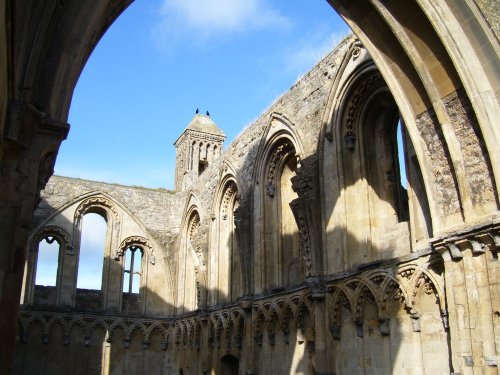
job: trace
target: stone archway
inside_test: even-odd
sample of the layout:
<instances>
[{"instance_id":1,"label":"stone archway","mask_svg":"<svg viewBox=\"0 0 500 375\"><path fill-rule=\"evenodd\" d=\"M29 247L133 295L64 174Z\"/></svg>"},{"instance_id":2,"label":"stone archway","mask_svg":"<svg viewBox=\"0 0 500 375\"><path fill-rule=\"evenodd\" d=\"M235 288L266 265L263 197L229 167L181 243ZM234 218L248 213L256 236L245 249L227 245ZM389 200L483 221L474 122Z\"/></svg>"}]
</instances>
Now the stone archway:
<instances>
[{"instance_id":1,"label":"stone archway","mask_svg":"<svg viewBox=\"0 0 500 375\"><path fill-rule=\"evenodd\" d=\"M239 362L237 358L229 354L227 354L221 358L221 375L238 375L239 371Z\"/></svg>"}]
</instances>

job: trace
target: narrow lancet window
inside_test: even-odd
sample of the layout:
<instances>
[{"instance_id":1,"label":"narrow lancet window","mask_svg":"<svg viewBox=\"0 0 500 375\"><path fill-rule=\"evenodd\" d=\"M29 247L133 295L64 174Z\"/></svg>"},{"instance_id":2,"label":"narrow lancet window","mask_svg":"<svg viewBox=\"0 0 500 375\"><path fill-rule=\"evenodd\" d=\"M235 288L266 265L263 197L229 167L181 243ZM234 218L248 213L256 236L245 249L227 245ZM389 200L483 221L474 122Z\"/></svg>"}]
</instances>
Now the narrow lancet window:
<instances>
[{"instance_id":1,"label":"narrow lancet window","mask_svg":"<svg viewBox=\"0 0 500 375\"><path fill-rule=\"evenodd\" d=\"M396 191L397 213L399 222L408 221L409 219L408 195L407 188L408 183L406 173L406 151L405 142L404 127L401 118L396 125L396 141L394 145L394 157L397 161L397 165L395 165L397 176L396 187Z\"/></svg>"},{"instance_id":2,"label":"narrow lancet window","mask_svg":"<svg viewBox=\"0 0 500 375\"><path fill-rule=\"evenodd\" d=\"M139 293L140 289L140 282L142 274L142 261L143 253L141 248L136 246L132 246L127 249L125 256L124 270L123 293Z\"/></svg>"},{"instance_id":3,"label":"narrow lancet window","mask_svg":"<svg viewBox=\"0 0 500 375\"><path fill-rule=\"evenodd\" d=\"M51 236L47 236L39 243L37 264L35 280L35 285L52 286L56 286L58 267L58 262L60 246L55 237Z\"/></svg>"},{"instance_id":4,"label":"narrow lancet window","mask_svg":"<svg viewBox=\"0 0 500 375\"><path fill-rule=\"evenodd\" d=\"M94 213L90 213L83 216L81 243L79 257L79 261L77 283L77 288L82 289L101 290L102 286L102 276L104 252L106 240L107 224L105 220L101 215Z\"/></svg>"}]
</instances>

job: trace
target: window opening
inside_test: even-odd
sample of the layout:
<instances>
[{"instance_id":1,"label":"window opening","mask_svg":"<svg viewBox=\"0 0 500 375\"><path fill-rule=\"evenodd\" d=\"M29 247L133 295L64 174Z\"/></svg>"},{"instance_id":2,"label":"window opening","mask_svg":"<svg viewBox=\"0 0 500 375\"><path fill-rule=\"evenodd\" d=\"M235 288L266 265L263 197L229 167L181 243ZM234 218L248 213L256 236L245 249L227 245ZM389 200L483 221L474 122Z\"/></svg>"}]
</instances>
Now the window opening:
<instances>
[{"instance_id":1,"label":"window opening","mask_svg":"<svg viewBox=\"0 0 500 375\"><path fill-rule=\"evenodd\" d=\"M81 241L79 257L78 275L77 282L77 288L82 289L101 290L102 286L102 275L104 252L106 240L107 225L106 221L101 215L94 213L90 213L83 216Z\"/></svg>"},{"instance_id":2,"label":"window opening","mask_svg":"<svg viewBox=\"0 0 500 375\"><path fill-rule=\"evenodd\" d=\"M398 177L396 180L396 196L398 215L399 222L409 221L408 190L407 192L408 184L406 170L406 151L405 142L404 127L401 119L399 119L396 128L395 156L397 159L397 171Z\"/></svg>"},{"instance_id":3,"label":"window opening","mask_svg":"<svg viewBox=\"0 0 500 375\"><path fill-rule=\"evenodd\" d=\"M199 163L199 168L198 172L200 175L204 172L208 165L208 162L205 160L200 160Z\"/></svg>"},{"instance_id":4,"label":"window opening","mask_svg":"<svg viewBox=\"0 0 500 375\"><path fill-rule=\"evenodd\" d=\"M46 236L43 240L39 242L37 264L35 280L35 285L52 286L56 286L58 267L58 262L60 246L55 237L51 236Z\"/></svg>"},{"instance_id":5,"label":"window opening","mask_svg":"<svg viewBox=\"0 0 500 375\"><path fill-rule=\"evenodd\" d=\"M143 253L141 248L137 246L130 246L125 253L124 275L123 290L124 293L139 293L140 287L140 281L142 273L142 261Z\"/></svg>"},{"instance_id":6,"label":"window opening","mask_svg":"<svg viewBox=\"0 0 500 375\"><path fill-rule=\"evenodd\" d=\"M406 189L408 184L406 172L406 160L404 148L403 137L403 133L402 122L400 118L397 125L397 141L398 157L400 176L400 182L402 186Z\"/></svg>"}]
</instances>

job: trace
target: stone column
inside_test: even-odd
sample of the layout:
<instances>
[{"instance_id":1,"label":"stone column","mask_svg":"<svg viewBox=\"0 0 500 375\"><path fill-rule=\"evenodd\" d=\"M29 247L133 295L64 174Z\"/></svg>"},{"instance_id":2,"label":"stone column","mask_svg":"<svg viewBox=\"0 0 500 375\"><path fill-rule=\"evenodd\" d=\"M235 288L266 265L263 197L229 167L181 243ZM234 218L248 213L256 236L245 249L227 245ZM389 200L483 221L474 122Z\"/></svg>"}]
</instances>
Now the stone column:
<instances>
[{"instance_id":1,"label":"stone column","mask_svg":"<svg viewBox=\"0 0 500 375\"><path fill-rule=\"evenodd\" d=\"M242 341L242 348L241 352L245 354L240 360L240 365L245 371L244 373L249 375L256 374L257 370L256 356L255 351L259 349L255 347L258 345L254 340L254 318L253 299L243 299L239 301L244 313L244 331Z\"/></svg>"},{"instance_id":2,"label":"stone column","mask_svg":"<svg viewBox=\"0 0 500 375\"><path fill-rule=\"evenodd\" d=\"M26 245L33 212L39 200L39 193L44 187L48 179L53 173L53 166L60 143L66 136L69 128L68 124L53 121L30 105L19 103L9 103L8 114L0 158L0 242L2 246L0 253L0 336L2 340L2 349L0 353L0 373L9 374L12 360L18 307L26 257Z\"/></svg>"},{"instance_id":3,"label":"stone column","mask_svg":"<svg viewBox=\"0 0 500 375\"><path fill-rule=\"evenodd\" d=\"M326 292L321 282L318 280L315 284L310 284L311 296L314 302L313 309L314 307L314 330L315 334L314 338L315 340L314 345L314 366L316 374L327 375L332 374L328 371L327 348L327 338L328 330L325 298Z\"/></svg>"},{"instance_id":4,"label":"stone column","mask_svg":"<svg viewBox=\"0 0 500 375\"><path fill-rule=\"evenodd\" d=\"M445 262L445 274L446 296L451 343L451 359L454 372L463 374L484 373L498 373L498 360L500 352L495 342L495 332L499 332L499 305L498 280L492 280L492 271L498 275L498 262L497 253L500 240L500 223L494 223L482 227L478 227L437 240L432 246L441 254Z\"/></svg>"}]
</instances>

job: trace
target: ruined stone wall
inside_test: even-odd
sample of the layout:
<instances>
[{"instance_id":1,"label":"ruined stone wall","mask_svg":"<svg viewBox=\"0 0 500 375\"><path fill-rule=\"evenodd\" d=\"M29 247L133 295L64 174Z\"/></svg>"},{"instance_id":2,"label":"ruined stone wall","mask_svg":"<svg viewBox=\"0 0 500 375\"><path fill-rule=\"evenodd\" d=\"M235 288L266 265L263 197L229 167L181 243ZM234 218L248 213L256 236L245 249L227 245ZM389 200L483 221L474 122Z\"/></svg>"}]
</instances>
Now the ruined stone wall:
<instances>
[{"instance_id":1,"label":"ruined stone wall","mask_svg":"<svg viewBox=\"0 0 500 375\"><path fill-rule=\"evenodd\" d=\"M178 213L184 209L183 193L175 194L167 190L128 186L57 176L53 176L49 181L41 194L42 200L34 216L32 227L37 228L46 219L63 206L91 193L98 192L106 193L127 208L134 217L138 219L155 239L164 246L171 241L171 237L178 235L180 224L180 217Z\"/></svg>"},{"instance_id":2,"label":"ruined stone wall","mask_svg":"<svg viewBox=\"0 0 500 375\"><path fill-rule=\"evenodd\" d=\"M465 158L464 164L477 172L468 176L470 203L484 208L486 215L478 225L440 234L438 238L421 237L419 247L412 247L408 219L398 218L390 192L395 189L394 175L390 170L391 156L384 150L393 134L385 128L398 112L395 102L366 50L351 35L279 98L228 147L186 190L175 194L167 191L124 186L60 177L49 180L33 222L33 240L42 225L58 226L69 233L85 201L109 213L113 224L119 221L123 232L108 251L107 275L114 278L103 292L109 303L99 311L76 309L66 305L43 306L27 303L20 312L18 339L14 373L27 374L39 368L54 374L71 372L83 357L80 373L133 374L151 373L174 374L222 374L236 362L239 374L343 374L360 373L385 374L497 372L498 368L498 280L497 254L500 243L500 230L491 166L473 116L458 104L460 97L451 98L450 116ZM412 140L415 147L422 147L425 164L427 189L419 184L419 199L427 192L437 191L432 219L455 213L460 216L463 209L453 168L437 117L431 110L417 117ZM147 251L149 238L154 244L154 252L148 251L147 290L139 295L144 307L142 311L120 310L121 292L115 285L123 275L118 256L112 256L123 237L137 237ZM224 188L229 180L235 187L234 235L238 242L236 257L243 282L240 295L215 304L218 281L231 282L226 269L216 269L218 225L223 221ZM261 234L269 230L261 218L281 220L273 211L291 208L300 245L282 239L287 233L280 224L272 227L281 233ZM282 272L283 254L298 258L302 274L290 282L271 286L262 275ZM289 167L290 181L284 181L276 171L294 157L295 167ZM62 250L69 259L75 238L68 234ZM378 98L371 108L358 105L369 98ZM287 185L286 194L280 196L278 183ZM71 291L63 291L61 299L71 301ZM427 221L432 215L428 211L419 213ZM410 205L410 209L419 210L425 203ZM282 243L292 244L293 249L283 249ZM291 199L277 203L277 197ZM159 252L161 262L153 259Z\"/></svg>"}]
</instances>

